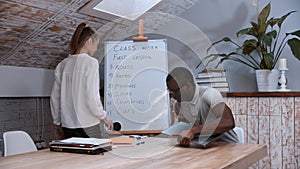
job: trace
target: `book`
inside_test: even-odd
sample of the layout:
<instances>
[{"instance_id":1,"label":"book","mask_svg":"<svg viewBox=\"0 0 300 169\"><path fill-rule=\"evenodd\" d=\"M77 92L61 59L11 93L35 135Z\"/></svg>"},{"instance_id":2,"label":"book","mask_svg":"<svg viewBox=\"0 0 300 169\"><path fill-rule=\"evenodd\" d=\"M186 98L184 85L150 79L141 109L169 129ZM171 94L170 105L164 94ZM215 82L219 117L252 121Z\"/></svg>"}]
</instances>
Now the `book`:
<instances>
[{"instance_id":1,"label":"book","mask_svg":"<svg viewBox=\"0 0 300 169\"><path fill-rule=\"evenodd\" d=\"M229 85L225 74L225 70L221 68L211 68L209 69L204 69L202 72L198 73L198 77L195 78L198 85L199 86L203 86L215 88L221 92L228 92L229 90Z\"/></svg>"},{"instance_id":2,"label":"book","mask_svg":"<svg viewBox=\"0 0 300 169\"><path fill-rule=\"evenodd\" d=\"M221 68L208 68L201 71L205 73L210 72L225 72L225 69Z\"/></svg>"},{"instance_id":3,"label":"book","mask_svg":"<svg viewBox=\"0 0 300 169\"><path fill-rule=\"evenodd\" d=\"M218 77L204 78L196 78L196 82L199 83L203 83L218 82L227 82L227 81L226 77L222 76L224 77Z\"/></svg>"},{"instance_id":4,"label":"book","mask_svg":"<svg viewBox=\"0 0 300 169\"><path fill-rule=\"evenodd\" d=\"M200 86L204 86L216 88L217 87L229 87L228 83L226 82L209 82L205 83L197 83L199 87Z\"/></svg>"},{"instance_id":5,"label":"book","mask_svg":"<svg viewBox=\"0 0 300 169\"><path fill-rule=\"evenodd\" d=\"M179 122L164 130L163 129L162 134L164 134L170 136L178 135L181 132L185 130L191 129L193 125L190 123L183 122Z\"/></svg>"},{"instance_id":6,"label":"book","mask_svg":"<svg viewBox=\"0 0 300 169\"><path fill-rule=\"evenodd\" d=\"M225 72L200 72L196 78L205 78L220 77L225 77Z\"/></svg>"},{"instance_id":7,"label":"book","mask_svg":"<svg viewBox=\"0 0 300 169\"><path fill-rule=\"evenodd\" d=\"M221 92L229 92L229 90L230 92L229 87L213 87L216 89Z\"/></svg>"}]
</instances>

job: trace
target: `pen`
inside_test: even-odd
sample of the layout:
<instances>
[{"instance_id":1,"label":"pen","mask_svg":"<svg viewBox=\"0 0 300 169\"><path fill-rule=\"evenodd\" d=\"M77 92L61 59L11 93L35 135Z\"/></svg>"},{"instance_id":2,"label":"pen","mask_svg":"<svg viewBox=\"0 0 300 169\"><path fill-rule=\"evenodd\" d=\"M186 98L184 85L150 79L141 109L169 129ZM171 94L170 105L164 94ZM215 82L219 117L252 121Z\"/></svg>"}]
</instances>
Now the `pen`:
<instances>
[{"instance_id":1,"label":"pen","mask_svg":"<svg viewBox=\"0 0 300 169\"><path fill-rule=\"evenodd\" d=\"M136 145L144 144L146 142L144 141L140 142L139 141Z\"/></svg>"}]
</instances>

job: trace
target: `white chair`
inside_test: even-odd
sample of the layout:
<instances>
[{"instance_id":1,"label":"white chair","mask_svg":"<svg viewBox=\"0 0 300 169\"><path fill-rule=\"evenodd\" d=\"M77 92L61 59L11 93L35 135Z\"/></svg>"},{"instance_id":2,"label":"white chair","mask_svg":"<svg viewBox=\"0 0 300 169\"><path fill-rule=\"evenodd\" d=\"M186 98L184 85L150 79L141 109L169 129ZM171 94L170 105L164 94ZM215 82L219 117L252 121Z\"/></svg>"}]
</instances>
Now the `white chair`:
<instances>
[{"instance_id":1,"label":"white chair","mask_svg":"<svg viewBox=\"0 0 300 169\"><path fill-rule=\"evenodd\" d=\"M243 128L239 127L236 127L232 130L234 130L238 137L238 141L241 143L244 143L244 132Z\"/></svg>"},{"instance_id":2,"label":"white chair","mask_svg":"<svg viewBox=\"0 0 300 169\"><path fill-rule=\"evenodd\" d=\"M4 156L7 156L19 154L30 152L37 151L37 148L34 142L30 136L29 135L29 134L23 131L9 131L3 133L4 149Z\"/></svg>"}]
</instances>

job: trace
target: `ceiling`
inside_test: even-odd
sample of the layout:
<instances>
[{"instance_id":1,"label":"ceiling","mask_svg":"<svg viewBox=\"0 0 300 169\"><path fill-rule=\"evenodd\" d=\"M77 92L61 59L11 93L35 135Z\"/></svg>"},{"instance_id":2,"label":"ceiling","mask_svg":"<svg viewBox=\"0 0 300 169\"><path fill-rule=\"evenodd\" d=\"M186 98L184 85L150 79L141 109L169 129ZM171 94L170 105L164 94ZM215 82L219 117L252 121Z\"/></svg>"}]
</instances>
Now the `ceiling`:
<instances>
[{"instance_id":1,"label":"ceiling","mask_svg":"<svg viewBox=\"0 0 300 169\"><path fill-rule=\"evenodd\" d=\"M134 21L125 20L125 19L112 18L96 13L94 13L86 8L96 1L94 0L0 0L0 31L1 35L0 48L0 65L5 65L27 67L33 67L50 69L54 69L59 62L68 55L69 45L69 41L77 25L82 22L86 22L90 26L97 30L101 38L101 41L96 55L100 55L105 41L110 40L123 40L127 37L138 34L138 19ZM163 0L149 11L157 13L154 15L145 15L141 17L145 20L145 33L148 30L154 31L158 29L169 21L171 16L180 16L186 10L198 3L198 0Z\"/></svg>"}]
</instances>

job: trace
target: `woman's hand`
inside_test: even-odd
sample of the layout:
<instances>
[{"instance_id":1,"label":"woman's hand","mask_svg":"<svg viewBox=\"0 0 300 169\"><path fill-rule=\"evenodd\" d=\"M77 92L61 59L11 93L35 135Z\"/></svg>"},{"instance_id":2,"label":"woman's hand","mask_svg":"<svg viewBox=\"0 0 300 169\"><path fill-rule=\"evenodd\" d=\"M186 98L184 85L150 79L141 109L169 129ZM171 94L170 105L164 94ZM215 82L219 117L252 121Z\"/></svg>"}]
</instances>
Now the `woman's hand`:
<instances>
[{"instance_id":1,"label":"woman's hand","mask_svg":"<svg viewBox=\"0 0 300 169\"><path fill-rule=\"evenodd\" d=\"M102 119L101 121L107 126L108 130L112 130L113 128L113 122L110 120L106 118Z\"/></svg>"},{"instance_id":2,"label":"woman's hand","mask_svg":"<svg viewBox=\"0 0 300 169\"><path fill-rule=\"evenodd\" d=\"M58 140L65 139L63 131L61 125L54 125L55 138L53 139Z\"/></svg>"}]
</instances>

